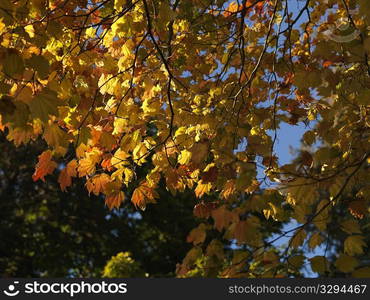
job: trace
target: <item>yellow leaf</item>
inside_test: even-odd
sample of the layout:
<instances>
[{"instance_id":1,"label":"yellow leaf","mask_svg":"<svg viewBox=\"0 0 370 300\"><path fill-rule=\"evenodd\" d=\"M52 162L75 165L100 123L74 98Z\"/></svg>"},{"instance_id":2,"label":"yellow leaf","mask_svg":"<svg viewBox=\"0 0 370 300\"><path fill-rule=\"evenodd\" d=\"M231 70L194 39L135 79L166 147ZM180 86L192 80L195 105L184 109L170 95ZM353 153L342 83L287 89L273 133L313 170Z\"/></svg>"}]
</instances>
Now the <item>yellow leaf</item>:
<instances>
[{"instance_id":1,"label":"yellow leaf","mask_svg":"<svg viewBox=\"0 0 370 300\"><path fill-rule=\"evenodd\" d=\"M96 29L93 27L89 27L88 30L87 28L85 33L87 38L94 38L96 34Z\"/></svg>"},{"instance_id":2,"label":"yellow leaf","mask_svg":"<svg viewBox=\"0 0 370 300\"><path fill-rule=\"evenodd\" d=\"M236 189L235 188L235 181L233 180L228 180L225 184L221 193L221 197L227 200L228 199L233 195Z\"/></svg>"},{"instance_id":3,"label":"yellow leaf","mask_svg":"<svg viewBox=\"0 0 370 300\"><path fill-rule=\"evenodd\" d=\"M189 151L185 149L186 150L182 150L178 158L178 162L182 165L185 165L189 163L191 159L192 155L193 154Z\"/></svg>"},{"instance_id":4,"label":"yellow leaf","mask_svg":"<svg viewBox=\"0 0 370 300\"><path fill-rule=\"evenodd\" d=\"M195 190L196 197L201 198L205 193L209 193L212 187L212 183L211 182L205 183L202 182L202 180L200 180Z\"/></svg>"},{"instance_id":5,"label":"yellow leaf","mask_svg":"<svg viewBox=\"0 0 370 300\"><path fill-rule=\"evenodd\" d=\"M136 164L141 165L146 162L146 159L145 159L148 153L148 151L145 145L145 144L140 142L140 143L137 144L132 153L133 154L133 158Z\"/></svg>"},{"instance_id":6,"label":"yellow leaf","mask_svg":"<svg viewBox=\"0 0 370 300\"><path fill-rule=\"evenodd\" d=\"M44 135L43 136L48 145L55 148L62 147L67 147L68 145L68 136L64 130L60 129L58 125L50 121L49 120L49 125L45 127Z\"/></svg>"},{"instance_id":7,"label":"yellow leaf","mask_svg":"<svg viewBox=\"0 0 370 300\"><path fill-rule=\"evenodd\" d=\"M121 12L123 9L125 5L127 0L115 0L114 3L114 9L119 12Z\"/></svg>"},{"instance_id":8,"label":"yellow leaf","mask_svg":"<svg viewBox=\"0 0 370 300\"><path fill-rule=\"evenodd\" d=\"M118 149L113 156L111 160L111 165L116 168L121 168L124 166L130 165L129 164L128 158L131 156L128 153L120 149Z\"/></svg>"},{"instance_id":9,"label":"yellow leaf","mask_svg":"<svg viewBox=\"0 0 370 300\"><path fill-rule=\"evenodd\" d=\"M26 32L27 34L28 32L29 37L32 38L35 36L35 30L33 26L34 25L29 24L31 25L26 25L24 28L24 29Z\"/></svg>"},{"instance_id":10,"label":"yellow leaf","mask_svg":"<svg viewBox=\"0 0 370 300\"><path fill-rule=\"evenodd\" d=\"M101 153L99 150L95 149L91 151L86 153L86 157L84 158L79 160L78 172L80 177L91 175L95 173L96 168L96 164L100 161L101 157Z\"/></svg>"}]
</instances>

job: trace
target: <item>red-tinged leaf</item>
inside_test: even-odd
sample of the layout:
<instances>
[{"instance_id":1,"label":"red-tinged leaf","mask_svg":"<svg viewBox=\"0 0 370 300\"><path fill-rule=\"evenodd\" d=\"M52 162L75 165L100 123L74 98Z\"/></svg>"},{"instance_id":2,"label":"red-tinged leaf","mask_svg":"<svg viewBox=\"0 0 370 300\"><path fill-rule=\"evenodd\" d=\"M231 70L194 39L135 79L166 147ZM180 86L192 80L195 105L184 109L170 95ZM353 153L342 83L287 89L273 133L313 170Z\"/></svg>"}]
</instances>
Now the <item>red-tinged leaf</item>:
<instances>
[{"instance_id":1,"label":"red-tinged leaf","mask_svg":"<svg viewBox=\"0 0 370 300\"><path fill-rule=\"evenodd\" d=\"M111 171L112 170L112 166L111 161L112 156L107 156L109 157L104 158L101 163L102 168L108 171Z\"/></svg>"},{"instance_id":2,"label":"red-tinged leaf","mask_svg":"<svg viewBox=\"0 0 370 300\"><path fill-rule=\"evenodd\" d=\"M203 173L202 180L202 182L206 183L211 182L215 182L217 180L218 174L218 168L213 166L214 167L209 168L209 170Z\"/></svg>"},{"instance_id":3,"label":"red-tinged leaf","mask_svg":"<svg viewBox=\"0 0 370 300\"><path fill-rule=\"evenodd\" d=\"M204 218L206 219L210 217L211 215L212 210L216 209L217 205L217 203L215 202L210 202L204 203L206 202L203 202L199 203L194 206L193 213L196 217L200 218Z\"/></svg>"},{"instance_id":4,"label":"red-tinged leaf","mask_svg":"<svg viewBox=\"0 0 370 300\"><path fill-rule=\"evenodd\" d=\"M56 162L52 161L52 151L48 150L42 153L39 157L39 162L37 163L35 171L32 177L34 181L36 181L40 179L43 181L45 181L44 177L49 174L52 174L55 169L57 165Z\"/></svg>"}]
</instances>

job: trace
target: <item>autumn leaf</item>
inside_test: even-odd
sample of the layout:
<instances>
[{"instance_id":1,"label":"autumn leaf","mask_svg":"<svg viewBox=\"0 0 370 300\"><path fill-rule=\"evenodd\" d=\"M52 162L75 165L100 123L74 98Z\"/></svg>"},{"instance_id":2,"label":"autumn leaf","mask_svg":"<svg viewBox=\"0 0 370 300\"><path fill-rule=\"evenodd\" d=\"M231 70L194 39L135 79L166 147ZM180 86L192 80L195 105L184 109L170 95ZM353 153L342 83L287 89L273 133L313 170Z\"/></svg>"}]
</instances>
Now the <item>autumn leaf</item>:
<instances>
[{"instance_id":1,"label":"autumn leaf","mask_svg":"<svg viewBox=\"0 0 370 300\"><path fill-rule=\"evenodd\" d=\"M52 174L55 169L57 166L56 162L52 161L52 153L50 150L46 150L48 151L45 151L38 157L39 159L38 163L37 163L35 171L32 177L34 181L36 181L40 179L45 182L45 176L49 174Z\"/></svg>"},{"instance_id":2,"label":"autumn leaf","mask_svg":"<svg viewBox=\"0 0 370 300\"><path fill-rule=\"evenodd\" d=\"M72 177L76 177L77 175L77 167L78 165L76 160L75 159L71 161L70 161L64 169L62 169L58 178L58 182L60 185L62 191L66 191L66 188L72 185Z\"/></svg>"},{"instance_id":3,"label":"autumn leaf","mask_svg":"<svg viewBox=\"0 0 370 300\"><path fill-rule=\"evenodd\" d=\"M214 226L218 231L222 231L223 229L228 227L231 222L236 221L238 219L236 215L227 209L225 205L223 205L216 209L212 210L211 215L214 220Z\"/></svg>"},{"instance_id":4,"label":"autumn leaf","mask_svg":"<svg viewBox=\"0 0 370 300\"><path fill-rule=\"evenodd\" d=\"M306 231L302 229L298 229L294 234L290 241L290 246L294 248L297 248L301 246L305 240L307 235Z\"/></svg>"},{"instance_id":5,"label":"autumn leaf","mask_svg":"<svg viewBox=\"0 0 370 300\"><path fill-rule=\"evenodd\" d=\"M30 112L31 110L31 116L36 119L36 118L41 120L41 121L46 123L49 118L49 115L57 115L58 113L57 109L58 101L56 93L50 90L45 89L41 93L37 94L29 104Z\"/></svg>"},{"instance_id":6,"label":"autumn leaf","mask_svg":"<svg viewBox=\"0 0 370 300\"><path fill-rule=\"evenodd\" d=\"M364 240L364 237L359 235L353 235L348 237L347 237L345 241L344 242L344 252L349 255L352 256L359 255L363 254L364 250L363 248L367 247L366 246L366 244Z\"/></svg>"},{"instance_id":7,"label":"autumn leaf","mask_svg":"<svg viewBox=\"0 0 370 300\"><path fill-rule=\"evenodd\" d=\"M367 209L364 201L360 200L355 200L357 201L351 201L348 208L351 214L355 217L359 219L361 219L366 215L367 211Z\"/></svg>"},{"instance_id":8,"label":"autumn leaf","mask_svg":"<svg viewBox=\"0 0 370 300\"><path fill-rule=\"evenodd\" d=\"M148 186L147 182L144 181L140 183L140 184L133 192L131 200L134 205L142 210L145 210L148 203L156 203L155 199L159 196L158 195L154 189Z\"/></svg>"},{"instance_id":9,"label":"autumn leaf","mask_svg":"<svg viewBox=\"0 0 370 300\"><path fill-rule=\"evenodd\" d=\"M86 186L90 194L92 192L93 194L98 195L106 190L105 189L105 188L108 182L109 183L111 181L111 177L108 175L104 173L102 173L94 176L87 181Z\"/></svg>"},{"instance_id":10,"label":"autumn leaf","mask_svg":"<svg viewBox=\"0 0 370 300\"><path fill-rule=\"evenodd\" d=\"M359 263L357 259L351 256L341 253L338 259L336 260L335 265L338 269L340 271L346 273L352 272L358 265Z\"/></svg>"},{"instance_id":11,"label":"autumn leaf","mask_svg":"<svg viewBox=\"0 0 370 300\"><path fill-rule=\"evenodd\" d=\"M182 2L160 1L155 6L147 1L51 1L45 6L42 0L22 1L2 0L0 13L0 131L13 145L27 147L36 140L44 141L33 178L43 180L57 168L60 188L65 192L73 184L72 178L79 176L90 194L104 196L108 209L118 208L129 193L134 206L143 209L158 198L157 190L174 195L186 195L195 218L201 218L207 229L198 228L187 239L196 245L178 269L182 276L196 276L275 277L305 276L301 269L307 253L327 244L332 255L327 258L319 256L309 259L314 271L325 275L327 270L363 276L368 271L363 264L369 224L369 144L367 131L370 127L370 99L368 55L370 48L368 29L370 18L368 1L359 1L351 21L355 26L337 26L356 5L338 5L333 12L333 1L311 1L309 8L298 5L275 5L270 1L186 1ZM297 224L285 249L279 246L285 231L283 227ZM219 239L228 251L223 256L213 231L208 231L208 224L224 234ZM237 249L229 246L236 242L257 255L236 255ZM297 140L291 150L280 146L291 138ZM233 264L232 257L249 260ZM279 261L276 271L269 268ZM286 263L287 250L292 256Z\"/></svg>"},{"instance_id":12,"label":"autumn leaf","mask_svg":"<svg viewBox=\"0 0 370 300\"><path fill-rule=\"evenodd\" d=\"M211 191L212 185L210 182L204 184L202 180L200 180L195 190L195 193L198 198L200 198L205 194L210 192Z\"/></svg>"},{"instance_id":13,"label":"autumn leaf","mask_svg":"<svg viewBox=\"0 0 370 300\"><path fill-rule=\"evenodd\" d=\"M195 245L197 245L203 243L206 237L206 231L205 233L206 228L205 224L202 223L196 228L191 231L187 238L187 242L192 243Z\"/></svg>"},{"instance_id":14,"label":"autumn leaf","mask_svg":"<svg viewBox=\"0 0 370 300\"><path fill-rule=\"evenodd\" d=\"M310 261L312 270L320 274L324 274L325 272L329 271L329 263L326 258L325 256L316 256L310 259Z\"/></svg>"}]
</instances>

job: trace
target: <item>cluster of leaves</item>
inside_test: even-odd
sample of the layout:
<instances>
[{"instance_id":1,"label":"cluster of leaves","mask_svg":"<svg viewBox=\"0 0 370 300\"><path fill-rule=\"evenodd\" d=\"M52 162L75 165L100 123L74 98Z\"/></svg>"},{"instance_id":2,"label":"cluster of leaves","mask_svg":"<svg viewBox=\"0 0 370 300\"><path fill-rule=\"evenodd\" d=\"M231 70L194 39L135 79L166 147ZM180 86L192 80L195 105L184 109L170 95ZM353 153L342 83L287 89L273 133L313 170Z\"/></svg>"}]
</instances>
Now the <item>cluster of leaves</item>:
<instances>
[{"instance_id":1,"label":"cluster of leaves","mask_svg":"<svg viewBox=\"0 0 370 300\"><path fill-rule=\"evenodd\" d=\"M105 264L113 256L123 251L132 252L132 258L152 277L163 277L174 276L175 266L183 257L190 248L189 244L184 243L188 232L197 224L192 215L192 209L196 200L188 195L174 198L162 188L161 197L162 201L152 209L139 213L126 201L119 209L111 211L106 207L102 198L94 195L89 196L82 179L77 179L66 194L59 188L58 177L60 170L49 176L46 182L39 181L33 182L32 175L38 154L46 145L39 140L24 146L16 147L1 135L0 146L2 153L0 160L0 235L2 239L0 246L0 277L98 277L102 276ZM167 214L168 218L157 218L160 213ZM121 265L118 270L125 270ZM125 271L130 272L132 268Z\"/></svg>"},{"instance_id":2,"label":"cluster of leaves","mask_svg":"<svg viewBox=\"0 0 370 300\"><path fill-rule=\"evenodd\" d=\"M288 276L301 270L308 258L300 253L306 246L312 250L328 241L328 226L333 223L332 214L340 204L344 212L341 221L347 235L341 248L342 253L333 265L347 274L357 268L356 257L364 253L366 239L361 228L369 223L370 91L369 39L370 7L368 0L318 1L271 0L207 1L157 0L3 0L0 5L0 103L1 129L15 145L25 144L42 136L48 147L40 154L33 180L43 180L63 163L59 178L61 189L68 190L77 176L85 179L90 194L103 195L108 208L118 208L127 196L141 210L159 198L158 190L161 182L174 194L192 190L199 199L193 214L204 221L188 235L188 242L195 244L177 270L178 276L213 275L228 277ZM295 161L282 166L275 148L283 123L294 125L305 124L307 129L302 138L304 147ZM275 237L267 236L266 226L271 223L282 224L294 220L299 224ZM327 258L321 255L310 259L313 271L326 270ZM230 257L224 255L225 242L234 242L238 250ZM290 240L281 252L274 247L284 236ZM333 26L344 19L348 22L347 32ZM353 261L351 267L343 267L343 261ZM215 230L222 238L211 238ZM340 39L344 35L350 35L352 39Z\"/></svg>"}]
</instances>

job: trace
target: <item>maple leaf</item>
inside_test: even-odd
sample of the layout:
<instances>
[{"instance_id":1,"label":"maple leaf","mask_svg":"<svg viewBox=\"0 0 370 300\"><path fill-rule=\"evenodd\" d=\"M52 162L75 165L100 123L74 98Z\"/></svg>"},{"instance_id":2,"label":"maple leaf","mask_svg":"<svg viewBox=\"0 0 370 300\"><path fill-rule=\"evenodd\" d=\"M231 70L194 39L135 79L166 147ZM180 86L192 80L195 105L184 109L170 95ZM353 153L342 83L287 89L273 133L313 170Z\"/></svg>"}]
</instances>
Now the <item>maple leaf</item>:
<instances>
[{"instance_id":1,"label":"maple leaf","mask_svg":"<svg viewBox=\"0 0 370 300\"><path fill-rule=\"evenodd\" d=\"M227 209L225 205L223 205L216 209L212 210L211 214L213 219L214 219L214 226L218 231L222 231L223 229L228 227L231 222L238 220L238 216L236 215L232 212Z\"/></svg>"},{"instance_id":2,"label":"maple leaf","mask_svg":"<svg viewBox=\"0 0 370 300\"><path fill-rule=\"evenodd\" d=\"M66 191L66 188L72 185L72 177L78 176L77 175L77 168L78 164L76 160L71 160L64 169L62 169L58 178L58 182L60 185L62 191Z\"/></svg>"},{"instance_id":3,"label":"maple leaf","mask_svg":"<svg viewBox=\"0 0 370 300\"><path fill-rule=\"evenodd\" d=\"M79 160L78 172L80 177L91 175L95 173L96 168L96 164L100 161L101 157L101 151L97 149L93 149L90 151L85 153L85 158Z\"/></svg>"},{"instance_id":4,"label":"maple leaf","mask_svg":"<svg viewBox=\"0 0 370 300\"><path fill-rule=\"evenodd\" d=\"M191 231L187 238L187 242L192 243L195 245L197 245L203 243L206 237L206 231L205 233L206 228L205 224L202 223L196 228Z\"/></svg>"},{"instance_id":5,"label":"maple leaf","mask_svg":"<svg viewBox=\"0 0 370 300\"><path fill-rule=\"evenodd\" d=\"M326 258L325 256L316 256L310 259L312 271L322 274L328 271L329 271L329 263Z\"/></svg>"},{"instance_id":6,"label":"maple leaf","mask_svg":"<svg viewBox=\"0 0 370 300\"><path fill-rule=\"evenodd\" d=\"M205 193L209 193L210 192L212 187L212 183L208 182L209 183L204 183L202 182L204 181L200 180L195 190L195 193L198 198L201 198Z\"/></svg>"},{"instance_id":7,"label":"maple leaf","mask_svg":"<svg viewBox=\"0 0 370 300\"><path fill-rule=\"evenodd\" d=\"M345 241L344 242L344 252L349 255L352 256L359 255L363 253L363 248L367 246L364 240L364 237L359 235L354 235L347 237Z\"/></svg>"},{"instance_id":8,"label":"maple leaf","mask_svg":"<svg viewBox=\"0 0 370 300\"><path fill-rule=\"evenodd\" d=\"M120 191L116 193L113 193L105 197L105 202L109 209L118 208L124 200L125 198L124 192Z\"/></svg>"},{"instance_id":9,"label":"maple leaf","mask_svg":"<svg viewBox=\"0 0 370 300\"><path fill-rule=\"evenodd\" d=\"M318 1L310 3L310 14L315 18L307 18L306 7L298 9L289 30L280 25L287 21L292 13L290 7L262 0L232 1L214 1L207 8L201 0L177 5L164 0L153 6L144 0L136 4L127 0L104 1L49 1L50 18L45 18L45 0L28 0L24 10L21 1L2 0L0 12L0 131L17 146L42 138L48 148L40 155L33 178L42 180L58 166L51 156L69 162L60 172L58 179L61 190L66 191L75 176L83 177L88 193L104 195L107 206L111 209L118 207L124 199L123 187L133 191L131 202L142 210L157 198L156 189L166 183L165 189L174 194L190 190L204 200L194 206L193 215L213 223L216 230L225 231L224 240L254 247L273 235L271 228L280 228L285 219L307 225L297 228L289 244L293 255L289 262L298 268L305 262L304 252L296 255L307 239L309 249L314 249L327 241L328 235L343 252L335 262L318 257L310 259L311 268L323 274L328 268L361 276L367 272L352 255L364 255L369 212L368 172L369 158L367 130L370 126L369 107L370 103L369 70L366 55L370 49L370 40L365 29L370 20L368 1L360 1L351 21L356 25L342 32L343 26L335 27L355 6L338 6L334 13L332 4ZM190 274L225 274L229 276L290 277L292 269L279 267L279 275L269 269L285 252L271 245L277 253L266 250L262 260L250 257L250 266L230 263L217 249L217 242L209 242L207 230L198 228L187 239L203 248L192 250L179 271L184 277ZM290 134L289 128L295 130L303 143L289 163L282 165L283 151L275 146L280 138ZM348 204L348 213L337 213L343 203ZM329 229L336 226L341 230L333 233ZM276 35L282 47L276 48ZM143 181L136 187L136 177ZM350 234L344 242L341 235ZM266 188L272 181L275 188ZM360 33L365 37L360 44Z\"/></svg>"},{"instance_id":10,"label":"maple leaf","mask_svg":"<svg viewBox=\"0 0 370 300\"><path fill-rule=\"evenodd\" d=\"M155 197L157 199L158 195L154 189L154 188L150 187L146 181L144 181L140 183L140 184L133 192L131 200L134 205L142 210L145 210L146 208L147 203L156 203Z\"/></svg>"},{"instance_id":11,"label":"maple leaf","mask_svg":"<svg viewBox=\"0 0 370 300\"><path fill-rule=\"evenodd\" d=\"M335 265L340 271L346 273L354 271L354 270L358 265L359 263L357 259L355 258L342 253L341 253L338 259L336 260Z\"/></svg>"},{"instance_id":12,"label":"maple leaf","mask_svg":"<svg viewBox=\"0 0 370 300\"><path fill-rule=\"evenodd\" d=\"M204 218L206 219L210 217L213 210L217 208L217 203L215 202L202 202L195 205L193 211L194 215L199 218Z\"/></svg>"},{"instance_id":13,"label":"maple leaf","mask_svg":"<svg viewBox=\"0 0 370 300\"><path fill-rule=\"evenodd\" d=\"M94 193L95 195L99 195L100 193L105 191L106 185L111 181L111 177L108 175L104 173L102 173L94 176L87 181L86 185L89 192L90 193Z\"/></svg>"},{"instance_id":14,"label":"maple leaf","mask_svg":"<svg viewBox=\"0 0 370 300\"><path fill-rule=\"evenodd\" d=\"M47 123L48 119L49 119L49 115L57 115L58 113L57 109L58 101L57 96L55 92L47 89L44 89L43 91L35 96L30 103L28 103L31 112L31 116L36 119L37 118L46 123Z\"/></svg>"},{"instance_id":15,"label":"maple leaf","mask_svg":"<svg viewBox=\"0 0 370 300\"><path fill-rule=\"evenodd\" d=\"M234 180L228 180L225 184L223 189L221 193L222 198L227 199L229 199L234 193L236 189L235 182Z\"/></svg>"},{"instance_id":16,"label":"maple leaf","mask_svg":"<svg viewBox=\"0 0 370 300\"><path fill-rule=\"evenodd\" d=\"M35 171L32 177L34 181L36 181L40 179L45 182L45 176L49 174L52 174L55 169L57 166L56 162L52 161L52 153L50 150L46 150L48 151L45 151L38 157L39 159L38 163L37 163Z\"/></svg>"}]
</instances>

